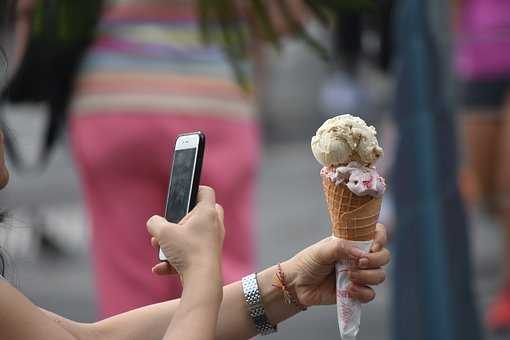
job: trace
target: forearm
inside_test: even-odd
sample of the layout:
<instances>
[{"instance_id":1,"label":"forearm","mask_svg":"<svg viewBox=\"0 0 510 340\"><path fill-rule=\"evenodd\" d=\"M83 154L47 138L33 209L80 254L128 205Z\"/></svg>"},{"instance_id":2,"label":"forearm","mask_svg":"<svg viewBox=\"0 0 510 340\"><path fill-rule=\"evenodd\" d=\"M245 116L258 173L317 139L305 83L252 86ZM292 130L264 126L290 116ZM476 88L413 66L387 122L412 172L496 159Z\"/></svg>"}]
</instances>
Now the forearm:
<instances>
[{"instance_id":1,"label":"forearm","mask_svg":"<svg viewBox=\"0 0 510 340\"><path fill-rule=\"evenodd\" d=\"M217 339L228 340L248 339L258 335L253 322L249 316L245 301L241 282L239 281L229 285L224 288L224 298L220 310L217 333ZM272 285L273 277L276 271L276 265L262 271L257 274L257 279L267 317L272 324L275 325L297 314L299 310L295 306L286 304L283 298L281 290ZM285 264L282 264L285 268Z\"/></svg>"},{"instance_id":2,"label":"forearm","mask_svg":"<svg viewBox=\"0 0 510 340\"><path fill-rule=\"evenodd\" d=\"M219 310L223 294L221 279L220 269L217 270L193 273L188 277L184 277L184 288L178 309L176 311L165 334L164 340L180 339L187 340L201 339L202 340L213 340L215 336Z\"/></svg>"},{"instance_id":3,"label":"forearm","mask_svg":"<svg viewBox=\"0 0 510 340\"><path fill-rule=\"evenodd\" d=\"M96 339L121 340L141 339L148 340L162 340L172 320L177 316L180 300L174 300L145 307L125 313L97 323L95 327L102 335ZM223 299L220 306L216 331L216 339L229 340L249 339L257 334L253 322L249 316L243 293L241 282L239 281L223 287ZM271 323L277 324L295 315L298 311L296 307L285 303L280 290L272 286L272 279L276 269L274 266L258 273L258 281L267 315ZM197 328L195 323L192 328L201 329Z\"/></svg>"},{"instance_id":4,"label":"forearm","mask_svg":"<svg viewBox=\"0 0 510 340\"><path fill-rule=\"evenodd\" d=\"M59 326L77 339L81 340L92 339L98 339L98 336L95 332L94 324L88 324L72 321L54 313L41 308L39 308L48 318L54 322Z\"/></svg>"},{"instance_id":5,"label":"forearm","mask_svg":"<svg viewBox=\"0 0 510 340\"><path fill-rule=\"evenodd\" d=\"M49 314L42 311L30 301L26 297L5 281L0 281L0 338L12 340L38 339L43 340L83 340L88 339L86 331L73 327L72 331L51 317L51 313Z\"/></svg>"}]
</instances>

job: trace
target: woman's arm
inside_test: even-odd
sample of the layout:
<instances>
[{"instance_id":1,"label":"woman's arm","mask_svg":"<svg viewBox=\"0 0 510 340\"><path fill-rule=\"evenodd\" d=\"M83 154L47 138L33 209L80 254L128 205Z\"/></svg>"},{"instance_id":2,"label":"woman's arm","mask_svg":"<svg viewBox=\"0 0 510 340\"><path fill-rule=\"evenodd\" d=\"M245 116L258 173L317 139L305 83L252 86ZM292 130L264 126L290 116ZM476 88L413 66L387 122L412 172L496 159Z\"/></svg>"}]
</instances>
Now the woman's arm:
<instances>
[{"instance_id":1,"label":"woman's arm","mask_svg":"<svg viewBox=\"0 0 510 340\"><path fill-rule=\"evenodd\" d=\"M239 281L225 287L224 296L224 300L221 307L218 326L217 339L227 340L242 339L249 339L257 335L257 332L253 320L250 318L245 300L241 282ZM276 265L264 270L257 274L257 279L262 298L263 304L269 321L274 325L276 325L296 315L299 311L295 306L286 304L283 298L282 292L272 284L273 277L276 271Z\"/></svg>"},{"instance_id":2,"label":"woman's arm","mask_svg":"<svg viewBox=\"0 0 510 340\"><path fill-rule=\"evenodd\" d=\"M224 237L224 213L222 207L216 203L214 190L208 187L201 186L198 191L196 207L177 224L169 222L161 216L153 216L147 223L147 228L152 237L151 244L161 249L168 261L160 263L154 269L164 266L179 274L183 288L183 293L178 307L162 340L211 340L215 338L219 309L223 294L221 272L221 253Z\"/></svg>"},{"instance_id":3,"label":"woman's arm","mask_svg":"<svg viewBox=\"0 0 510 340\"><path fill-rule=\"evenodd\" d=\"M121 340L135 339L154 340L161 340L165 334L168 325L176 313L180 300L171 301L145 307L112 317L97 323L93 326L98 334L98 339ZM249 316L245 302L241 283L239 281L223 287L223 300L220 308L216 333L216 339L231 340L248 339L257 335L253 322ZM267 314L271 323L278 324L294 315L299 311L293 306L285 304L280 290L272 286L272 280L276 267L271 267L258 274L258 280ZM194 324L190 326L201 332L203 325Z\"/></svg>"},{"instance_id":4,"label":"woman's arm","mask_svg":"<svg viewBox=\"0 0 510 340\"><path fill-rule=\"evenodd\" d=\"M163 339L170 323L177 315L180 299L169 301L144 307L120 314L93 324L83 324L72 321L50 312L42 310L44 318L39 318L39 322L51 322L59 327L72 337L66 338L49 338L47 339L114 340L159 340ZM223 299L220 308L216 333L216 339L231 340L248 339L257 335L253 322L249 317L245 303L241 284L239 281L223 287ZM269 319L272 323L277 324L295 315L298 311L295 307L284 303L280 290L272 286L272 278L276 269L274 266L258 273L258 280L267 314ZM203 326L197 327L195 323L191 328L201 331ZM33 337L8 338L14 340L31 338L36 339Z\"/></svg>"},{"instance_id":5,"label":"woman's arm","mask_svg":"<svg viewBox=\"0 0 510 340\"><path fill-rule=\"evenodd\" d=\"M15 340L37 339L38 340L71 340L94 339L93 333L93 328L89 326L80 327L79 324L75 324L71 327L64 327L64 325L71 322L66 320L64 323L56 322L56 319L51 317L51 314L42 311L38 308L17 290L5 281L0 280L0 338L4 339Z\"/></svg>"},{"instance_id":6,"label":"woman's arm","mask_svg":"<svg viewBox=\"0 0 510 340\"><path fill-rule=\"evenodd\" d=\"M31 339L50 340L161 340L177 314L181 300L175 300L141 308L92 324L82 324L74 322L48 312L42 312L6 283L0 281L0 332L6 339L19 340ZM289 289L295 292L297 299L306 306L334 304L336 300L334 270L334 265L337 261L348 258L355 260L359 268L351 272L352 287L349 292L352 297L366 303L375 298L375 293L368 285L376 285L384 281L385 273L381 267L389 262L390 254L384 247L386 240L386 234L383 226L378 225L375 240L370 253L365 253L350 247L342 240L334 238L327 238L305 249L281 265L286 277ZM247 310L241 283L237 282L223 288L223 299L220 307L215 339L228 340L248 339L256 335L256 330ZM281 291L271 284L277 268L273 266L257 274L258 282L267 316L270 322L275 325L298 313L298 308L285 302ZM158 274L171 273L173 268L159 266ZM194 323L193 330L202 330L202 325Z\"/></svg>"},{"instance_id":7,"label":"woman's arm","mask_svg":"<svg viewBox=\"0 0 510 340\"><path fill-rule=\"evenodd\" d=\"M334 273L334 263L343 258L358 258L361 269L352 272L351 279L355 282L350 293L362 302L368 302L375 297L374 291L365 285L379 285L384 279L384 272L381 267L388 263L390 255L384 247L386 240L386 234L382 226L378 226L376 238L370 254L365 254L349 248L339 239L327 238L309 247L281 265L286 275L289 288L294 291L300 302L308 306L324 304L334 304L336 300ZM99 340L162 340L179 306L180 300L173 300L152 305L121 314L90 325L76 323L51 313L45 312L49 318L75 337L68 339ZM241 283L237 282L223 287L223 300L220 307L215 339L228 340L248 339L256 335L256 330L247 310ZM258 282L267 316L271 323L278 324L299 312L295 306L285 303L281 291L272 285L272 280L277 269L273 266L258 273ZM25 339L12 337L14 340ZM54 337L50 339L67 339Z\"/></svg>"},{"instance_id":8,"label":"woman's arm","mask_svg":"<svg viewBox=\"0 0 510 340\"><path fill-rule=\"evenodd\" d=\"M376 293L366 285L377 285L385 280L384 270L380 268L389 262L390 254L384 247L386 240L386 233L383 226L378 225L375 240L370 253L363 253L357 249L348 247L341 239L327 238L307 248L281 265L286 275L288 286L294 292L301 303L307 306L329 304L335 304L336 298L334 272L334 265L338 260L347 258L358 259L360 269L351 272L351 278L354 283L350 291L351 296L365 303L373 299ZM148 340L160 340L164 335L168 325L174 316L180 301L174 300L131 311L100 322L93 326L99 335L96 339L121 340L141 339ZM220 308L216 333L216 339L227 340L249 339L258 334L249 316L243 293L241 282L239 281L223 287L223 298ZM281 290L273 286L273 279L277 269L273 266L258 273L257 278L267 316L270 322L276 325L300 312L298 308L285 302Z\"/></svg>"},{"instance_id":9,"label":"woman's arm","mask_svg":"<svg viewBox=\"0 0 510 340\"><path fill-rule=\"evenodd\" d=\"M221 282L221 269L211 270L206 268L198 270L183 278L183 291L178 308L172 318L163 340L190 340L194 339L207 340L211 340L215 338L219 309L223 294Z\"/></svg>"}]
</instances>

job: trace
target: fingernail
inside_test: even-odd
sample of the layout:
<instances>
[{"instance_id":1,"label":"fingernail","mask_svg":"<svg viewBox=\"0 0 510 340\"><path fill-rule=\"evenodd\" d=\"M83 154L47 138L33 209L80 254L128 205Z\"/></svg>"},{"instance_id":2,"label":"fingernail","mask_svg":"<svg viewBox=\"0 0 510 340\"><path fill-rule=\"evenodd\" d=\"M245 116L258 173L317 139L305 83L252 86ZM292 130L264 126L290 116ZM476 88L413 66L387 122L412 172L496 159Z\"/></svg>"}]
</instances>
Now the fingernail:
<instances>
[{"instance_id":1,"label":"fingernail","mask_svg":"<svg viewBox=\"0 0 510 340\"><path fill-rule=\"evenodd\" d=\"M366 253L360 249L355 247L351 248L351 254L354 256L360 258L358 257L362 257L367 254Z\"/></svg>"},{"instance_id":2,"label":"fingernail","mask_svg":"<svg viewBox=\"0 0 510 340\"><path fill-rule=\"evenodd\" d=\"M349 271L349 279L351 282L356 280L356 275L355 271L351 271L353 270Z\"/></svg>"},{"instance_id":3,"label":"fingernail","mask_svg":"<svg viewBox=\"0 0 510 340\"><path fill-rule=\"evenodd\" d=\"M373 252L379 251L380 247L379 243L373 243L373 245L372 245L370 250Z\"/></svg>"},{"instance_id":4,"label":"fingernail","mask_svg":"<svg viewBox=\"0 0 510 340\"><path fill-rule=\"evenodd\" d=\"M357 292L357 288L353 285L351 285L348 290L349 297L352 298L354 297Z\"/></svg>"},{"instance_id":5,"label":"fingernail","mask_svg":"<svg viewBox=\"0 0 510 340\"><path fill-rule=\"evenodd\" d=\"M369 264L369 260L366 258L361 258L358 262L358 266L361 268L366 268Z\"/></svg>"}]
</instances>

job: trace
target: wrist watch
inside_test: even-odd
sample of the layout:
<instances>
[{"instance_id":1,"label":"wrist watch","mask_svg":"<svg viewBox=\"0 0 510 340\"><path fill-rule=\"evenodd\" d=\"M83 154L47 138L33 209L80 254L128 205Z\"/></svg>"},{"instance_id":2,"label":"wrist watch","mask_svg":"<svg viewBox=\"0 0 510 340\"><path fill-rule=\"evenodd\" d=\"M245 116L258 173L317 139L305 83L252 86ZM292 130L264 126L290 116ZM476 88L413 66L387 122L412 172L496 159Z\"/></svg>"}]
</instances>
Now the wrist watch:
<instances>
[{"instance_id":1,"label":"wrist watch","mask_svg":"<svg viewBox=\"0 0 510 340\"><path fill-rule=\"evenodd\" d=\"M250 318L251 318L255 325L257 332L262 335L268 335L273 333L277 331L277 327L271 324L268 319L262 302L262 298L258 284L256 272L247 276L242 279L242 284L245 301L247 305Z\"/></svg>"}]
</instances>

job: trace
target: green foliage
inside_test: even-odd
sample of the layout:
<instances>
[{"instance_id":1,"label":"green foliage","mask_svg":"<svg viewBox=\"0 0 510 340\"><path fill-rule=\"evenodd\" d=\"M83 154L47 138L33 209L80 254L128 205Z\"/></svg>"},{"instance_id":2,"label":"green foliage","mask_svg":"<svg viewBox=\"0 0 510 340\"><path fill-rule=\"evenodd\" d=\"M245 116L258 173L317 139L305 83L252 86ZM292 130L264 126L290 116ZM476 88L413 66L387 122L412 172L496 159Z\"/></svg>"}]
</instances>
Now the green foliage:
<instances>
[{"instance_id":1,"label":"green foliage","mask_svg":"<svg viewBox=\"0 0 510 340\"><path fill-rule=\"evenodd\" d=\"M43 40L49 44L70 44L79 41L91 38L94 33L93 29L98 18L100 12L102 1L98 0L77 1L75 0L39 0L36 2L33 22L33 38Z\"/></svg>"},{"instance_id":2,"label":"green foliage","mask_svg":"<svg viewBox=\"0 0 510 340\"><path fill-rule=\"evenodd\" d=\"M322 59L328 59L329 55L324 46L308 33L300 20L296 18L291 8L293 0L195 0L201 35L205 44L220 44L232 66L237 81L243 88L248 89L249 83L244 67L251 44L251 36L256 32L261 39L277 50L281 49L282 34L278 31L272 19L274 15L280 17L295 36L316 52ZM103 0L37 0L33 24L33 37L46 42L49 46L54 45L70 44L92 38L94 33L93 29L97 21ZM333 13L348 12L373 11L377 10L376 0L299 0L304 4L307 11L326 27L330 27L334 24ZM270 13L269 2L273 2L275 13ZM249 21L244 20L249 12Z\"/></svg>"},{"instance_id":3,"label":"green foliage","mask_svg":"<svg viewBox=\"0 0 510 340\"><path fill-rule=\"evenodd\" d=\"M300 20L296 18L291 8L291 0L197 0L197 8L202 36L205 43L210 43L216 39L212 39L211 27L220 26L221 32L219 42L231 62L238 83L244 88L248 85L246 76L243 71L242 64L248 53L250 32L257 32L258 36L277 50L281 49L282 34L276 29L275 24L272 20L272 15L280 16L288 27L297 38L302 40L306 45L316 52L318 56L325 60L329 59L329 53L323 45L308 33ZM377 11L377 5L375 0L301 0L305 6L306 10L325 26L330 28L334 23L332 13L345 12ZM249 13L249 30L245 30L239 23L243 15ZM277 13L270 13L269 1L274 2ZM242 13L239 6L242 2L243 8Z\"/></svg>"}]
</instances>

